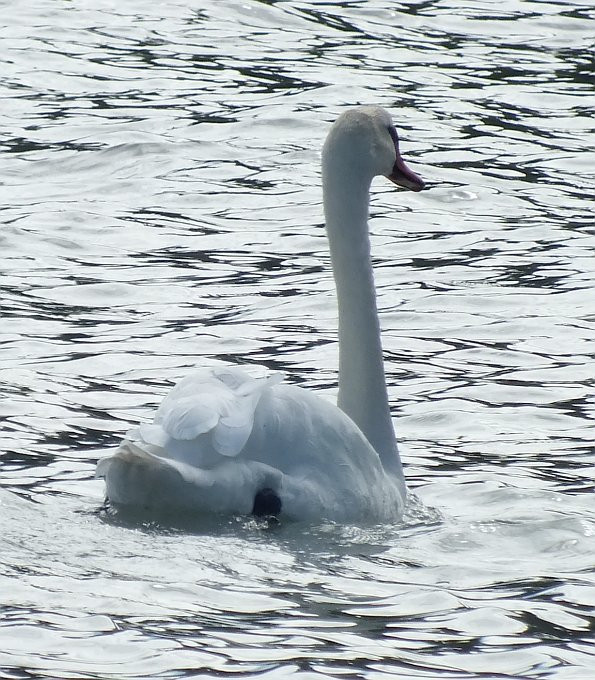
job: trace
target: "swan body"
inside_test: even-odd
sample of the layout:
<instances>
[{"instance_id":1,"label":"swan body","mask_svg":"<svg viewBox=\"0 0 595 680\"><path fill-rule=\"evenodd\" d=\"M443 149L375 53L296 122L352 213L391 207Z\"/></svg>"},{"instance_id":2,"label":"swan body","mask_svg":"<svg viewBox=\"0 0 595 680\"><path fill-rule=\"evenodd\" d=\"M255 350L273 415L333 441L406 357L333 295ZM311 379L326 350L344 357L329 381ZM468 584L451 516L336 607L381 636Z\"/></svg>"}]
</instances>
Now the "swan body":
<instances>
[{"instance_id":1,"label":"swan body","mask_svg":"<svg viewBox=\"0 0 595 680\"><path fill-rule=\"evenodd\" d=\"M151 424L141 424L130 431L114 453L98 462L96 476L105 477L107 498L117 506L188 513L264 514L258 507L273 508L269 513L307 521L324 518L337 521L392 521L400 518L407 493L391 420L386 387L367 224L370 185L374 176L382 174L401 186L418 192L424 183L404 164L399 152L397 135L388 112L379 108L361 107L344 112L331 128L323 149L323 182L325 214L339 309L339 392L337 405L311 391L283 383L278 373L257 379L240 367L203 368L181 380L163 400Z\"/></svg>"}]
</instances>

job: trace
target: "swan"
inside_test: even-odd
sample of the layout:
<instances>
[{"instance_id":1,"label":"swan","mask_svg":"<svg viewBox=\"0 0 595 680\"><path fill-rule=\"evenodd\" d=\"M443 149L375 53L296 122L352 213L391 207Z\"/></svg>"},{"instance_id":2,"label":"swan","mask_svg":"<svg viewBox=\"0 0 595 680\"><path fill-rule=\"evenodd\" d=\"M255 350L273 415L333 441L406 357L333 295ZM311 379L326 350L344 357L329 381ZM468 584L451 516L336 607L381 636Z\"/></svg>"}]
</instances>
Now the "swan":
<instances>
[{"instance_id":1,"label":"swan","mask_svg":"<svg viewBox=\"0 0 595 680\"><path fill-rule=\"evenodd\" d=\"M339 383L337 405L312 391L283 383L279 373L256 378L237 365L200 369L181 380L164 398L151 423L141 424L129 431L114 453L98 461L96 476L105 478L107 498L111 505L189 514L206 513L277 516L298 520L365 521L388 522L400 519L406 498L406 487L389 409L367 224L370 186L374 176L383 175L401 187L419 192L425 183L407 167L400 155L398 136L388 111L375 107L359 107L345 111L331 127L322 151L323 203L338 305Z\"/></svg>"}]
</instances>

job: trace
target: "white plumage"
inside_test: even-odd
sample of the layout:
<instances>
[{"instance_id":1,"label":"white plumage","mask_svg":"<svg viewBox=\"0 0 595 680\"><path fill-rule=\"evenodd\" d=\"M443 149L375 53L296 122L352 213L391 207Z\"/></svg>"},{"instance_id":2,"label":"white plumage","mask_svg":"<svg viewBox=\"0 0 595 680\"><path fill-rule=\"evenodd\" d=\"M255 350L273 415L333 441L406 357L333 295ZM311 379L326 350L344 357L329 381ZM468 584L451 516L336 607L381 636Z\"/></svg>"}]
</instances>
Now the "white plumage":
<instances>
[{"instance_id":1,"label":"white plumage","mask_svg":"<svg viewBox=\"0 0 595 680\"><path fill-rule=\"evenodd\" d=\"M397 137L388 113L382 109L362 107L345 112L332 127L323 150L323 182L326 222L339 304L339 347L340 361L338 406L310 391L281 383L280 374L256 379L236 365L200 370L180 381L164 399L151 422L132 429L114 453L98 463L96 475L105 477L107 498L116 505L186 513L252 513L258 493L268 489L280 502L280 515L299 520L392 521L401 515L406 494L405 485L391 420L386 389L367 226L370 180L381 173L400 185L418 192L424 183L406 167L399 154Z\"/></svg>"}]
</instances>

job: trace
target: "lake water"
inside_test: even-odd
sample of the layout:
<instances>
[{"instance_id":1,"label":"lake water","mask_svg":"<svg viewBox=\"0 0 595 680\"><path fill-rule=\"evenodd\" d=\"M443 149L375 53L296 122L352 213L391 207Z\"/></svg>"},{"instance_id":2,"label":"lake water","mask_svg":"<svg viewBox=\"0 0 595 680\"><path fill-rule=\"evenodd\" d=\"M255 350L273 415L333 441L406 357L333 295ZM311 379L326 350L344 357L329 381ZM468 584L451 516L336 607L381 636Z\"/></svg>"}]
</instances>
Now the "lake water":
<instances>
[{"instance_id":1,"label":"lake water","mask_svg":"<svg viewBox=\"0 0 595 680\"><path fill-rule=\"evenodd\" d=\"M385 0L189 1L34 0L3 5L1 36L0 247L2 251L0 509L0 678L190 678L225 677L493 679L541 678L584 680L595 677L595 522L594 481L595 275L593 201L595 195L592 57L595 11L591 1ZM380 179L374 184L371 227L391 404L411 495L405 519L397 526L282 525L266 530L243 518L203 519L184 529L115 520L102 511L103 482L93 479L94 465L132 424L147 419L173 382L195 367L230 360L285 371L288 380L333 396L337 378L336 313L321 213L319 149L330 122L349 104L385 105L401 131L403 155L429 185L421 194L398 192Z\"/></svg>"}]
</instances>

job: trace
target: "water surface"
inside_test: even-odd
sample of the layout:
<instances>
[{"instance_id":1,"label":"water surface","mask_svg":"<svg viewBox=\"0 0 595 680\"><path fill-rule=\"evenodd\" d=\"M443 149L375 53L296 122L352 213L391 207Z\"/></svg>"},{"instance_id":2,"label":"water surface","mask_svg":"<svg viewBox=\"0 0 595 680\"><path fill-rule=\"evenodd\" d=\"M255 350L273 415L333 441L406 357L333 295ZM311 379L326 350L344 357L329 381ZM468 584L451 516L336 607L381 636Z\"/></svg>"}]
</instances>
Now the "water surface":
<instances>
[{"instance_id":1,"label":"water surface","mask_svg":"<svg viewBox=\"0 0 595 680\"><path fill-rule=\"evenodd\" d=\"M336 2L61 2L39 0L5 9L2 25L1 249L2 259L0 506L0 678L183 678L226 674L271 677L546 678L587 680L595 666L593 635L595 536L593 441L595 342L593 191L592 42L595 15L591 3L522 1ZM390 399L412 497L403 523L397 526L283 525L269 530L241 518L202 518L181 529L118 521L101 512L103 485L92 478L96 461L136 422L146 420L171 385L193 367L226 361L285 371L288 380L332 396L336 389L336 313L321 213L319 150L330 122L347 106L360 103L386 106L401 132L403 155L430 186L420 194L397 192L380 180L374 184L371 227Z\"/></svg>"}]
</instances>

